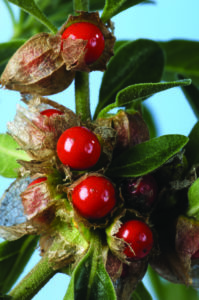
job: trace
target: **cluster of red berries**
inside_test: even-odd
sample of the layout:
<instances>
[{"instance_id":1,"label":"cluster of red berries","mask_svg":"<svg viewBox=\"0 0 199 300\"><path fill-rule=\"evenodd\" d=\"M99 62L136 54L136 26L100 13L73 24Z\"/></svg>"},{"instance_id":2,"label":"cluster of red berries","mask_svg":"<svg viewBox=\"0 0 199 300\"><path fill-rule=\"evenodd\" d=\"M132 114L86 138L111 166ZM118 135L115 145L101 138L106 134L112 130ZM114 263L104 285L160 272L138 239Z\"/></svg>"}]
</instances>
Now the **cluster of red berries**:
<instances>
[{"instance_id":1,"label":"cluster of red berries","mask_svg":"<svg viewBox=\"0 0 199 300\"><path fill-rule=\"evenodd\" d=\"M89 175L73 188L71 195L73 205L80 215L90 220L98 220L108 215L112 211L116 204L116 191L112 182L104 176ZM62 133L57 142L57 155L60 161L74 170L86 170L92 168L97 163L100 158L101 152L101 145L96 135L88 129L82 126L76 126L68 129ZM131 220L124 223L116 234L117 238L123 239L126 244L124 251L125 255L129 258L140 259L148 255L153 246L153 234L149 226L141 220ZM155 191L151 192L150 189L154 187L150 178L146 177L138 184L129 182L129 193L138 195L143 194L147 197L149 202L153 202ZM61 111L54 109L49 109L41 112L42 116L47 116L48 118L63 114ZM41 177L33 181L29 186L40 183L48 179L45 177ZM134 187L134 191L132 191L132 186ZM147 188L143 189L146 184Z\"/></svg>"}]
</instances>

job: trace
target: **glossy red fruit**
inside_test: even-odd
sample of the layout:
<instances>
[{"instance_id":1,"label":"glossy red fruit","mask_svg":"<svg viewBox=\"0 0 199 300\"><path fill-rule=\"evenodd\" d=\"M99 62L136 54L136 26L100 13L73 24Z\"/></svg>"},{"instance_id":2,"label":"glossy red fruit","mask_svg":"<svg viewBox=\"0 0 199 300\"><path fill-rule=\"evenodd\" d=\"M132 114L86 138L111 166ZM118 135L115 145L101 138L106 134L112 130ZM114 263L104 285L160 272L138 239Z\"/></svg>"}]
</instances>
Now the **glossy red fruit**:
<instances>
[{"instance_id":1,"label":"glossy red fruit","mask_svg":"<svg viewBox=\"0 0 199 300\"><path fill-rule=\"evenodd\" d=\"M146 175L135 180L129 180L127 184L126 193L127 191L127 197L129 197L132 201L132 203L135 198L138 200L142 201L143 204L150 207L152 205L156 198L157 194L157 184L154 178L150 175Z\"/></svg>"},{"instance_id":2,"label":"glossy red fruit","mask_svg":"<svg viewBox=\"0 0 199 300\"><path fill-rule=\"evenodd\" d=\"M61 115L64 113L62 111L55 109L47 109L45 110L40 112L40 114L45 116L50 117L56 115Z\"/></svg>"},{"instance_id":3,"label":"glossy red fruit","mask_svg":"<svg viewBox=\"0 0 199 300\"><path fill-rule=\"evenodd\" d=\"M128 245L125 246L124 253L128 258L139 259L143 258L148 255L151 250L153 246L153 234L149 226L145 223L139 220L130 220L123 224L116 235L119 238L124 240Z\"/></svg>"},{"instance_id":4,"label":"glossy red fruit","mask_svg":"<svg viewBox=\"0 0 199 300\"><path fill-rule=\"evenodd\" d=\"M31 182L28 186L29 187L36 184L46 181L48 179L45 177L40 177Z\"/></svg>"},{"instance_id":5,"label":"glossy red fruit","mask_svg":"<svg viewBox=\"0 0 199 300\"><path fill-rule=\"evenodd\" d=\"M99 219L105 217L114 207L116 203L116 196L115 189L113 185L107 178L100 176L89 176L76 186L75 187L72 192L72 202L74 206L81 215L86 218L91 219Z\"/></svg>"},{"instance_id":6,"label":"glossy red fruit","mask_svg":"<svg viewBox=\"0 0 199 300\"><path fill-rule=\"evenodd\" d=\"M99 28L95 25L91 23L87 22L79 22L71 25L67 28L65 30L62 35L62 39L66 39L70 36L73 40L79 39L86 40L88 41L86 46L85 61L86 64L90 64L93 63L100 57L104 50L105 44L104 37L102 33Z\"/></svg>"},{"instance_id":7,"label":"glossy red fruit","mask_svg":"<svg viewBox=\"0 0 199 300\"><path fill-rule=\"evenodd\" d=\"M95 165L99 159L101 152L101 147L99 141L94 133L88 129L80 126L75 126L77 127L72 127L66 130L60 137L57 144L57 154L60 160L63 164L67 165L72 168L78 170L83 170L88 169Z\"/></svg>"}]
</instances>

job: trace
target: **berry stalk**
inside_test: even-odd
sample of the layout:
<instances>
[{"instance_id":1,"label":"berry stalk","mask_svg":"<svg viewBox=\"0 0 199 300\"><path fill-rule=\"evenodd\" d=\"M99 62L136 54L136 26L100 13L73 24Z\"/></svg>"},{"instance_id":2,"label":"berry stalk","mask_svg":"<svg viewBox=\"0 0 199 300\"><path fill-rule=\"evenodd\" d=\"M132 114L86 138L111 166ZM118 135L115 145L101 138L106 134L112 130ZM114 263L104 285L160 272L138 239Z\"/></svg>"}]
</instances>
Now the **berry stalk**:
<instances>
[{"instance_id":1,"label":"berry stalk","mask_svg":"<svg viewBox=\"0 0 199 300\"><path fill-rule=\"evenodd\" d=\"M43 257L39 262L30 272L10 293L9 295L12 296L12 300L25 300L32 299L33 296L36 295L39 290L55 275L56 271L52 269L49 263L48 258L49 257Z\"/></svg>"},{"instance_id":2,"label":"berry stalk","mask_svg":"<svg viewBox=\"0 0 199 300\"><path fill-rule=\"evenodd\" d=\"M84 121L90 119L91 119L90 108L89 86L89 74L84 72L76 72L75 79L75 96L76 110L76 114L81 116L81 119Z\"/></svg>"},{"instance_id":3,"label":"berry stalk","mask_svg":"<svg viewBox=\"0 0 199 300\"><path fill-rule=\"evenodd\" d=\"M76 72L75 79L75 94L76 112L79 116L80 114L83 121L89 119L91 119L90 107L89 86L89 75L88 73L80 72ZM73 0L73 6L74 12L77 11L89 11L89 0Z\"/></svg>"}]
</instances>

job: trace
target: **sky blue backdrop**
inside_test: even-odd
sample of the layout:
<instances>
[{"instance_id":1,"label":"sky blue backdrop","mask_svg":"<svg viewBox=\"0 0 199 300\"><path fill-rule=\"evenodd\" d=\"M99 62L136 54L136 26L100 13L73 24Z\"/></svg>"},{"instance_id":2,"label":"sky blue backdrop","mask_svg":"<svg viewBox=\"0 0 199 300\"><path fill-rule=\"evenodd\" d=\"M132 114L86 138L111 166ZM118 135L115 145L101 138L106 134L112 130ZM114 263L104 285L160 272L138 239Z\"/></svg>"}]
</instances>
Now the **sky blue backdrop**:
<instances>
[{"instance_id":1,"label":"sky blue backdrop","mask_svg":"<svg viewBox=\"0 0 199 300\"><path fill-rule=\"evenodd\" d=\"M198 19L199 4L199 0L192 0L188 1L182 0L167 0L163 1L157 0L155 5L139 5L128 10L113 18L115 25L115 35L118 40L124 39L128 39L132 40L140 38L145 38L164 41L172 39L187 39L199 41L199 17ZM197 120L179 88L175 88L151 97L146 103L152 112L158 127L158 135L173 133L188 135L191 129ZM12 120L15 114L16 108L16 104L20 102L20 97L19 93L3 90L0 90L0 133L6 132L6 123ZM43 289L40 293L33 298L35 300L56 300L63 299L68 282L68 278L62 274L58 274ZM12 35L12 26L8 12L3 1L0 0L0 42L7 42ZM90 77L90 91L92 107L91 108L93 113L98 98L98 94L102 73L98 72L93 72ZM74 110L74 85L72 84L67 90L57 95L49 97L63 104ZM38 250L24 271L26 274L39 259ZM1 177L0 194L2 194L12 180L6 179ZM17 15L19 11L13 6Z\"/></svg>"}]
</instances>

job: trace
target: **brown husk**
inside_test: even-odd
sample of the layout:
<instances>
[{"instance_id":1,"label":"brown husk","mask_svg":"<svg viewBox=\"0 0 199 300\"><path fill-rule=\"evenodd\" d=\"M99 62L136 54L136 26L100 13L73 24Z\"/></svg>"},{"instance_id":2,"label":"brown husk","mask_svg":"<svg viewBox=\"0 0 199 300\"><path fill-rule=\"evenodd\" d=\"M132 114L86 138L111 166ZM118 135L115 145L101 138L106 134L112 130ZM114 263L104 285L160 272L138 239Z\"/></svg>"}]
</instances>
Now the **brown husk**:
<instances>
[{"instance_id":1,"label":"brown husk","mask_svg":"<svg viewBox=\"0 0 199 300\"><path fill-rule=\"evenodd\" d=\"M39 33L31 38L15 52L9 61L1 77L1 84L8 89L20 91L22 93L42 95L51 95L62 91L68 87L74 79L75 73L71 71L67 71L65 67L64 62L60 54L61 40L59 36L54 36L47 33Z\"/></svg>"}]
</instances>

